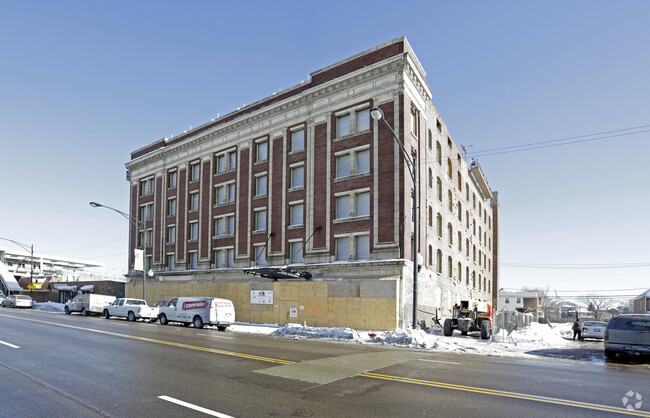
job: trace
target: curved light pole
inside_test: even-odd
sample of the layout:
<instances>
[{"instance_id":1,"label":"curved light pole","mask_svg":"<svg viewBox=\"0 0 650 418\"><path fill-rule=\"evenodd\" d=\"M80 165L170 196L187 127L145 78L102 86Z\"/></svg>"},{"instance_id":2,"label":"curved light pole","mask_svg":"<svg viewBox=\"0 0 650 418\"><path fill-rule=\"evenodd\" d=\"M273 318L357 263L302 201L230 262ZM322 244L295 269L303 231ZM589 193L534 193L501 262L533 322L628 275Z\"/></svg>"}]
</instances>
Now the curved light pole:
<instances>
[{"instance_id":1,"label":"curved light pole","mask_svg":"<svg viewBox=\"0 0 650 418\"><path fill-rule=\"evenodd\" d=\"M31 255L31 260L30 283L30 297L34 298L33 297L33 291L31 288L33 285L34 260L33 243L32 245L28 245L17 241L6 238L1 238L0 236L0 239L8 241L13 243L19 246L25 250L30 251Z\"/></svg>"},{"instance_id":2,"label":"curved light pole","mask_svg":"<svg viewBox=\"0 0 650 418\"><path fill-rule=\"evenodd\" d=\"M146 234L146 227L145 218L141 222L141 227L139 221L135 218L124 212L114 208L95 202L89 202L90 206L94 208L101 207L111 210L119 214L129 220L132 224L136 226L137 230L143 234L142 244L143 248L143 263L142 267L143 275L143 298L146 302L146 279L147 275L146 264L146 243L147 239ZM136 245L137 243L137 236L136 238Z\"/></svg>"},{"instance_id":3,"label":"curved light pole","mask_svg":"<svg viewBox=\"0 0 650 418\"><path fill-rule=\"evenodd\" d=\"M418 250L419 246L418 225L418 213L417 209L418 201L417 158L408 154L402 142L391 126L385 119L383 111L377 107L370 109L370 114L374 120L382 120L390 130L395 140L398 144L403 155L414 185L413 204L413 220L414 226L413 239L414 243L413 258L413 301L412 324L414 330L417 323L417 287L418 265Z\"/></svg>"}]
</instances>

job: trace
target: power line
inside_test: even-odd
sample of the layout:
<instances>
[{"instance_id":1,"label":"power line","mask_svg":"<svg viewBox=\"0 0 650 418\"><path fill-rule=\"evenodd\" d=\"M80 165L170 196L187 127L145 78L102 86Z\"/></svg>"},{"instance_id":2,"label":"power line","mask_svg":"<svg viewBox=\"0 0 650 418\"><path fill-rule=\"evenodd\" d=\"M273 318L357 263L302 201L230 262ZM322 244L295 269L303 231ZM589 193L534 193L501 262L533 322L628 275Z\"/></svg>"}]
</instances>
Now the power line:
<instances>
[{"instance_id":1,"label":"power line","mask_svg":"<svg viewBox=\"0 0 650 418\"><path fill-rule=\"evenodd\" d=\"M590 269L595 270L604 269L639 268L650 267L650 263L617 263L595 264L555 264L533 263L499 263L500 266L519 268L542 269L575 269L579 270L582 269L586 270Z\"/></svg>"},{"instance_id":2,"label":"power line","mask_svg":"<svg viewBox=\"0 0 650 418\"><path fill-rule=\"evenodd\" d=\"M642 125L640 126L601 132L577 136L537 142L498 148L476 151L471 151L466 154L472 157L480 157L525 151L575 144L600 140L611 139L629 135L633 135L643 133L650 132L650 129L641 129L650 127L650 125ZM589 137L600 136L596 138ZM632 132L625 132L627 131L634 131ZM606 135L608 134L615 134L613 135Z\"/></svg>"}]
</instances>

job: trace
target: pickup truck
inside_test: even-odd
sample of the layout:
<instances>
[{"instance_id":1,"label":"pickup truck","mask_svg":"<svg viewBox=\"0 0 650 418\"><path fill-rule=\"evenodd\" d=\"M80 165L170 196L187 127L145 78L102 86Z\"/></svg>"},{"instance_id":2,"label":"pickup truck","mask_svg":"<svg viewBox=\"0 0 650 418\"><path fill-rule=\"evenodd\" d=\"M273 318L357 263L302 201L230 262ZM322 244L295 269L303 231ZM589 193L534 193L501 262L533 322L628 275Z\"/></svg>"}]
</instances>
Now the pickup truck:
<instances>
[{"instance_id":1,"label":"pickup truck","mask_svg":"<svg viewBox=\"0 0 650 418\"><path fill-rule=\"evenodd\" d=\"M65 313L69 314L72 312L79 312L86 317L90 312L91 313L101 314L105 305L112 303L116 298L113 296L94 294L81 294L76 296L71 300L67 301L64 308Z\"/></svg>"},{"instance_id":2,"label":"pickup truck","mask_svg":"<svg viewBox=\"0 0 650 418\"><path fill-rule=\"evenodd\" d=\"M106 305L103 309L103 317L107 319L112 316L121 317L125 317L132 322L138 319L148 319L152 322L155 322L158 316L159 310L157 307L149 307L145 301L141 299L127 298L118 298L111 305Z\"/></svg>"}]
</instances>

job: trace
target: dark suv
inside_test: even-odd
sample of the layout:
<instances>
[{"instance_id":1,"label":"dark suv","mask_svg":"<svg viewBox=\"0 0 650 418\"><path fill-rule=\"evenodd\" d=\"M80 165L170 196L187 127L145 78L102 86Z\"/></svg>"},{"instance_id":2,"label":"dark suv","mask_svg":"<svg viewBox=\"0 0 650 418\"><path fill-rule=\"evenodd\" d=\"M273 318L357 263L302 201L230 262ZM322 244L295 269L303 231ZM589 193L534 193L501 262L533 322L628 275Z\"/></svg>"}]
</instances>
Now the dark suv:
<instances>
[{"instance_id":1,"label":"dark suv","mask_svg":"<svg viewBox=\"0 0 650 418\"><path fill-rule=\"evenodd\" d=\"M618 354L639 355L650 356L650 315L645 314L631 315L626 314L613 317L609 322L604 333L604 345L606 358L613 361Z\"/></svg>"}]
</instances>

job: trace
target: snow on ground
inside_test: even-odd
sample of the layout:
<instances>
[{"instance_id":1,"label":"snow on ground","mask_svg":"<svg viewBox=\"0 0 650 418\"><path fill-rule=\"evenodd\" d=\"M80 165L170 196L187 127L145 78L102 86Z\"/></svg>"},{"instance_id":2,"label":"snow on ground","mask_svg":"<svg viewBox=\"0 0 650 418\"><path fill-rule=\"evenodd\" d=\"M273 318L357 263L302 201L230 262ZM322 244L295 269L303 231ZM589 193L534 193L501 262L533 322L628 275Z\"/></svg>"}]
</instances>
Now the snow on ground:
<instances>
[{"instance_id":1,"label":"snow on ground","mask_svg":"<svg viewBox=\"0 0 650 418\"><path fill-rule=\"evenodd\" d=\"M270 335L300 339L321 339L354 343L411 348L437 352L484 355L501 357L534 358L541 356L556 358L565 358L596 362L604 362L602 342L590 343L571 340L572 334L571 323L547 325L535 323L523 328L514 330L509 336L505 330L500 330L491 339L483 340L476 335L463 336L456 332L453 337L445 337L439 327L433 327L426 329L398 329L391 331L364 331L343 327L312 327L294 324L289 325L236 323L229 328L229 332ZM34 304L33 309L52 312L64 312L64 304L49 302Z\"/></svg>"}]
</instances>

